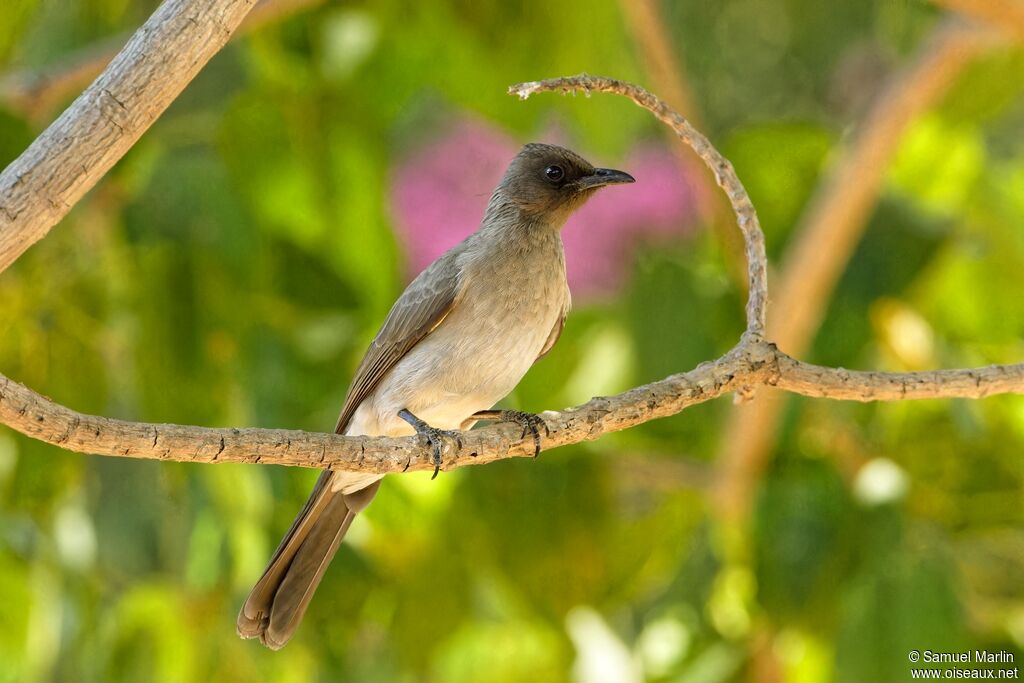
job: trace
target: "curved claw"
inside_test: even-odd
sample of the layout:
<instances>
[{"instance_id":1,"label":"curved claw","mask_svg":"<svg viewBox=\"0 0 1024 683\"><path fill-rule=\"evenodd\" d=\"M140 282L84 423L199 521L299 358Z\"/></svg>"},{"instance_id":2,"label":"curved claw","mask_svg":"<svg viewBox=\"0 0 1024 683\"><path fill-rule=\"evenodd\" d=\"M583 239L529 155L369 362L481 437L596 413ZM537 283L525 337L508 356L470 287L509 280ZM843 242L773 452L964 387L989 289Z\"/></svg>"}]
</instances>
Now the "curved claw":
<instances>
[{"instance_id":1,"label":"curved claw","mask_svg":"<svg viewBox=\"0 0 1024 683\"><path fill-rule=\"evenodd\" d=\"M430 480L432 480L436 477L443 462L443 455L445 448L445 440L454 440L457 450L461 450L463 446L460 433L454 430L443 430L431 427L427 427L420 434L433 449L432 463L436 466Z\"/></svg>"},{"instance_id":2,"label":"curved claw","mask_svg":"<svg viewBox=\"0 0 1024 683\"><path fill-rule=\"evenodd\" d=\"M432 460L435 466L431 479L435 479L439 472L440 467L443 461L444 443L446 439L454 440L457 450L461 450L463 445L460 433L454 430L442 430L434 428L429 428L426 432L425 437L429 445L432 445L434 451Z\"/></svg>"},{"instance_id":3,"label":"curved claw","mask_svg":"<svg viewBox=\"0 0 1024 683\"><path fill-rule=\"evenodd\" d=\"M435 466L431 481L436 477L443 462L443 455L445 448L445 440L454 440L458 451L462 449L463 445L460 432L453 430L444 430L432 427L406 409L403 409L397 414L414 428L418 436L428 445L432 447L433 451L431 460Z\"/></svg>"},{"instance_id":4,"label":"curved claw","mask_svg":"<svg viewBox=\"0 0 1024 683\"><path fill-rule=\"evenodd\" d=\"M550 430L543 418L538 415L516 410L502 410L498 411L481 411L473 416L482 419L490 419L505 422L513 422L523 427L521 438L526 438L527 434L532 433L535 447L534 457L538 456L541 450L540 428L543 427L546 436L550 436Z\"/></svg>"},{"instance_id":5,"label":"curved claw","mask_svg":"<svg viewBox=\"0 0 1024 683\"><path fill-rule=\"evenodd\" d=\"M541 450L540 432L539 427L543 427L547 436L551 433L545 421L538 415L527 413L521 413L522 420L514 420L518 423L523 424L522 438L526 437L527 433L532 433L535 447L535 452L534 457L538 456Z\"/></svg>"}]
</instances>

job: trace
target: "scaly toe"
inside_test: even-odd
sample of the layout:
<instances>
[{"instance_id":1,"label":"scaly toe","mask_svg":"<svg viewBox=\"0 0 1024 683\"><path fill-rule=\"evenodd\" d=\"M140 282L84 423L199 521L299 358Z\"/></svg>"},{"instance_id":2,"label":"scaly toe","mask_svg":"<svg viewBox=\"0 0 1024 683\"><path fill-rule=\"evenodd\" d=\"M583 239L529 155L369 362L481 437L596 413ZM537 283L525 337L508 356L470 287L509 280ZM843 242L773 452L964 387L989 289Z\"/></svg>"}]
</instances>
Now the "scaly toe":
<instances>
[{"instance_id":1,"label":"scaly toe","mask_svg":"<svg viewBox=\"0 0 1024 683\"><path fill-rule=\"evenodd\" d=\"M544 429L545 435L550 435L550 431L546 422L539 415L516 410L508 410L503 412L501 417L503 421L514 422L522 426L523 430L521 438L526 438L527 434L532 434L535 447L534 457L538 456L541 450L540 427Z\"/></svg>"},{"instance_id":2,"label":"scaly toe","mask_svg":"<svg viewBox=\"0 0 1024 683\"><path fill-rule=\"evenodd\" d=\"M426 434L427 441L433 448L433 453L432 462L435 466L431 479L433 480L437 475L443 462L443 455L448 444L453 441L457 451L462 449L462 442L460 432L452 430L444 430L432 428Z\"/></svg>"}]
</instances>

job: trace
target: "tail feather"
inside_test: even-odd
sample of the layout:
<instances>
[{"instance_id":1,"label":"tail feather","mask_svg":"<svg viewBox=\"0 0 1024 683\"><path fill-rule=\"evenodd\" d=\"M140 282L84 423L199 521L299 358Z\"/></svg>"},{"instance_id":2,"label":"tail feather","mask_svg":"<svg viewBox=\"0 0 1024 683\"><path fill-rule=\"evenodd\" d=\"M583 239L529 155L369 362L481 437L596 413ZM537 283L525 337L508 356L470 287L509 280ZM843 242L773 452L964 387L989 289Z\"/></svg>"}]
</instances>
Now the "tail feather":
<instances>
[{"instance_id":1,"label":"tail feather","mask_svg":"<svg viewBox=\"0 0 1024 683\"><path fill-rule=\"evenodd\" d=\"M324 573L355 516L371 501L379 486L379 480L362 489L349 494L333 491L330 482L333 473L325 472L318 481L310 497L275 552L267 567L242 607L237 620L238 634L244 638L259 638L263 644L273 649L283 647L295 632Z\"/></svg>"}]
</instances>

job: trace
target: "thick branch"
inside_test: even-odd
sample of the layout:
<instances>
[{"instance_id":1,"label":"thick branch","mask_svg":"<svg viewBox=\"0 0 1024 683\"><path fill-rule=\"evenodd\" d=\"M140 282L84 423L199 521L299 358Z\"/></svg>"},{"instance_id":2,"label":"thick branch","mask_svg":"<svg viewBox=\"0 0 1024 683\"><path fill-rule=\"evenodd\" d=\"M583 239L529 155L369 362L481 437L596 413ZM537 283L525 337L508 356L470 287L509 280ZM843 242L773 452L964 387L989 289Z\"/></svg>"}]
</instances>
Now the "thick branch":
<instances>
[{"instance_id":1,"label":"thick branch","mask_svg":"<svg viewBox=\"0 0 1024 683\"><path fill-rule=\"evenodd\" d=\"M256 0L166 0L135 34L98 79L0 175L0 273L34 243L43 237L137 140L229 38Z\"/></svg>"},{"instance_id":2,"label":"thick branch","mask_svg":"<svg viewBox=\"0 0 1024 683\"><path fill-rule=\"evenodd\" d=\"M78 413L56 403L11 380L0 378L0 420L24 435L74 451L104 455L197 462L231 462L268 463L379 472L431 469L430 450L415 438L351 437L286 430L258 429L223 429L130 422ZM768 377L766 358L742 348L717 361L610 398L596 398L577 408L543 414L551 433L541 435L544 449L595 439L604 434L677 413L688 406L714 398L744 383L756 383ZM446 456L445 469L519 456L534 456L533 437L524 440L519 426L496 425L465 434L461 451Z\"/></svg>"},{"instance_id":3,"label":"thick branch","mask_svg":"<svg viewBox=\"0 0 1024 683\"><path fill-rule=\"evenodd\" d=\"M58 105L88 85L111 61L127 40L128 35L119 35L87 46L64 57L57 63L41 69L14 71L0 79L0 99L28 118L35 120L49 113ZM260 0L246 17L233 38L303 10L322 4L324 0Z\"/></svg>"},{"instance_id":4,"label":"thick branch","mask_svg":"<svg viewBox=\"0 0 1024 683\"><path fill-rule=\"evenodd\" d=\"M728 162L680 116L639 86L603 78L579 76L514 86L511 91L521 97L546 90L610 92L626 96L668 124L712 168L734 207L746 246L750 287L747 311L747 331L734 349L716 361L609 398L596 398L577 408L543 414L551 432L540 437L544 449L585 441L678 412L687 407L735 391L745 395L758 385L777 386L808 395L863 400L964 396L975 397L1011 392L1024 393L1024 365L967 370L904 374L862 373L822 368L797 362L762 339L767 291L764 240L750 200ZM415 438L353 437L285 430L225 429L138 423L81 414L56 403L0 375L0 420L23 434L70 450L107 455L195 462L255 462L386 473L429 468L430 449ZM466 433L461 450L446 457L445 469L533 454L533 438L523 438L518 426L498 425ZM11 190L0 188L0 205Z\"/></svg>"},{"instance_id":5,"label":"thick branch","mask_svg":"<svg viewBox=\"0 0 1024 683\"><path fill-rule=\"evenodd\" d=\"M1024 364L974 369L912 373L857 372L803 364L778 351L774 345L749 338L717 361L611 397L600 397L574 408L542 414L551 431L541 435L543 450L596 439L603 435L677 413L688 407L752 386L772 385L808 396L862 401L960 397L978 398L1001 393L1024 393ZM29 437L73 451L112 456L192 462L234 462L276 464L382 473L432 469L431 451L415 438L351 437L291 430L211 428L132 422L81 414L58 404L13 381L0 377L0 421ZM520 426L497 425L467 432L462 450L446 455L444 470L514 457L532 457L534 447L532 437L523 439Z\"/></svg>"}]
</instances>

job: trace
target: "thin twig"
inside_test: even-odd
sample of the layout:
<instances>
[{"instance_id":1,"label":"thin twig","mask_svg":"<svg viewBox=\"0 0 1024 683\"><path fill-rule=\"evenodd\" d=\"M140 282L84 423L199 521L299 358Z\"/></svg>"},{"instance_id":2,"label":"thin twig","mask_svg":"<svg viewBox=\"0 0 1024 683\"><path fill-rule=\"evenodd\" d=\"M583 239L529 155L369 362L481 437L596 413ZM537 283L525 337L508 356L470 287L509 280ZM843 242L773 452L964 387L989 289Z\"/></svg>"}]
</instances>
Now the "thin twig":
<instances>
[{"instance_id":1,"label":"thin twig","mask_svg":"<svg viewBox=\"0 0 1024 683\"><path fill-rule=\"evenodd\" d=\"M730 392L749 393L751 386L774 385L807 395L862 400L890 400L906 398L981 397L997 393L1024 393L1024 365L998 366L982 369L900 374L850 372L807 365L788 357L762 338L767 290L763 236L749 198L728 162L680 116L648 92L632 84L584 75L514 86L510 91L522 97L541 91L599 91L624 95L672 127L714 169L734 208L746 245L750 286L746 330L739 344L723 357L686 372L606 398L596 398L576 408L542 414L551 431L540 436L544 449L596 439L604 434L667 416ZM115 456L196 462L243 462L293 465L383 473L430 469L430 449L416 438L347 437L328 434L266 429L224 429L140 423L80 414L0 375L0 421L26 435L69 450ZM465 434L462 448L446 457L445 469L535 454L532 436L524 439L518 426L496 425ZM11 189L0 188L0 206L4 204ZM69 146L91 144L90 140L78 140ZM119 78L131 79L132 73L120 73Z\"/></svg>"},{"instance_id":2,"label":"thin twig","mask_svg":"<svg viewBox=\"0 0 1024 683\"><path fill-rule=\"evenodd\" d=\"M713 145L684 118L651 93L636 85L613 79L583 74L576 76L524 83L511 86L509 92L525 99L535 93L557 91L565 93L582 92L588 95L593 92L614 93L628 98L640 107L645 108L674 131L679 138L689 145L714 174L716 181L725 192L734 212L745 243L748 275L747 334L757 337L764 335L767 297L767 266L763 234L753 205L729 161L722 156Z\"/></svg>"}]
</instances>

